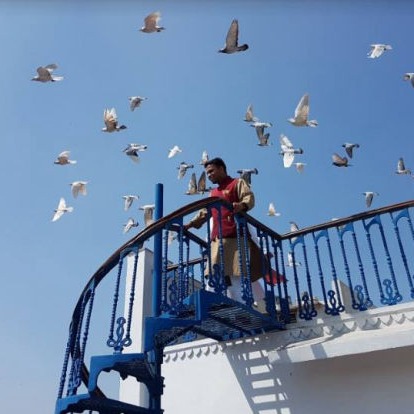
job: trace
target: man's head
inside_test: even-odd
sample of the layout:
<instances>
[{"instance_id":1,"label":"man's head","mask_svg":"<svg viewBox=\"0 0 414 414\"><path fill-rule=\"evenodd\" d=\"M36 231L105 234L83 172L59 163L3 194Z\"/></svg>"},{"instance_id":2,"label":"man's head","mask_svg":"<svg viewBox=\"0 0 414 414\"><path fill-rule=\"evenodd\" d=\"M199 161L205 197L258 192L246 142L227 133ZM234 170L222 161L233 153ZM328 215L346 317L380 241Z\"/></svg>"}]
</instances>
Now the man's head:
<instances>
[{"instance_id":1,"label":"man's head","mask_svg":"<svg viewBox=\"0 0 414 414\"><path fill-rule=\"evenodd\" d=\"M207 176L211 182L215 184L217 183L219 184L223 179L227 177L227 173L226 166L225 162L220 158L217 158L219 157L208 160L204 165L204 166Z\"/></svg>"}]
</instances>

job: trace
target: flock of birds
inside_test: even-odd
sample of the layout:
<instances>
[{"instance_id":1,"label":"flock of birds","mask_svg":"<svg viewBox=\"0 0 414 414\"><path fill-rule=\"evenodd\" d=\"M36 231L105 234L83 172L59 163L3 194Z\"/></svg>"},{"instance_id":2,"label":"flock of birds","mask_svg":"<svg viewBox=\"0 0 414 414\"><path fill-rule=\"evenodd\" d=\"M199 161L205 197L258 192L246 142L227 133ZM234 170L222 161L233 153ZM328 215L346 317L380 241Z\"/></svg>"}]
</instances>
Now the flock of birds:
<instances>
[{"instance_id":1,"label":"flock of birds","mask_svg":"<svg viewBox=\"0 0 414 414\"><path fill-rule=\"evenodd\" d=\"M284 167L289 168L294 164L298 173L302 173L307 163L295 161L295 156L304 154L304 149L295 147L290 139L282 133L279 138L280 150ZM243 120L254 128L257 136L259 146L264 147L271 145L270 134L267 130L272 127L272 122L263 122L254 114L253 105L249 103ZM314 128L318 126L318 121L309 117L310 108L309 101L309 96L306 92L300 99L295 109L293 116L287 120L293 127L309 127ZM248 44L238 44L239 28L238 20L234 19L231 23L227 33L225 44L218 52L226 54L231 54L245 51L249 48ZM341 145L347 155L332 154L332 164L336 167L348 167L352 165L348 161L353 158L354 150L361 146L357 143L347 142ZM125 125L119 123L115 108L106 108L104 112L104 126L101 131L109 133L117 132L127 129ZM196 173L192 172L186 193L188 195L204 194L210 190L206 184L206 175L204 170L197 179ZM53 73L57 68L57 64L50 64L46 66L37 68L37 75L31 79L42 83L62 81L63 76L57 76ZM162 15L158 12L154 12L145 17L144 24L139 30L144 33L157 33L166 29L158 24ZM140 159L140 154L148 149L147 145L135 143L130 143L123 151L133 162L138 163ZM392 49L391 45L385 44L372 44L367 56L371 59L376 59ZM54 211L52 221L57 221L65 213L73 211L73 207L67 205L65 199L61 196L58 206ZM77 198L79 194L87 196L87 181L75 181L70 184L73 197ZM63 166L76 164L75 160L70 160L70 151L66 150L59 154L54 163ZM149 225L153 220L154 203L138 207L144 211L145 225ZM237 172L251 186L251 176L259 174L256 168L236 170ZM131 112L140 107L147 98L139 96L132 96L128 98ZM189 169L193 169L195 165L182 161L178 167L178 179L183 179ZM410 169L405 167L403 158L399 158L397 165L396 174L413 176ZM139 195L130 194L124 196L124 210L128 211L134 202L138 201ZM373 199L379 193L372 191L363 192L367 208L371 206ZM130 217L124 227L124 233L139 225L138 221ZM275 207L274 203L270 201L267 215L275 217L280 216ZM183 151L176 144L168 152L168 158L172 158ZM409 81L414 88L414 73L408 72L403 75L404 81ZM203 165L208 159L207 151L204 151L199 164ZM296 224L292 223L291 230L298 229Z\"/></svg>"}]
</instances>

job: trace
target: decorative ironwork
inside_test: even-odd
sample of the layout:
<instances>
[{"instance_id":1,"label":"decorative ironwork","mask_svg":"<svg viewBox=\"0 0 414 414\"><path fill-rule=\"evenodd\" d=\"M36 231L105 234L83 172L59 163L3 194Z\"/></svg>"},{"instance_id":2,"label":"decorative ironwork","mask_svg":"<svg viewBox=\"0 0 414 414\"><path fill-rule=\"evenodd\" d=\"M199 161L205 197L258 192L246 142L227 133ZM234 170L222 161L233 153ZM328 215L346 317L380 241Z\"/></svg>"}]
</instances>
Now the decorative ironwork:
<instances>
[{"instance_id":1,"label":"decorative ironwork","mask_svg":"<svg viewBox=\"0 0 414 414\"><path fill-rule=\"evenodd\" d=\"M116 339L110 338L112 339L108 339L107 344L108 346L113 348L114 349L114 353L121 353L125 347L127 347L131 345L132 341L130 337L126 335L126 331L124 327L126 320L124 317L120 317L117 319L116 338Z\"/></svg>"}]
</instances>

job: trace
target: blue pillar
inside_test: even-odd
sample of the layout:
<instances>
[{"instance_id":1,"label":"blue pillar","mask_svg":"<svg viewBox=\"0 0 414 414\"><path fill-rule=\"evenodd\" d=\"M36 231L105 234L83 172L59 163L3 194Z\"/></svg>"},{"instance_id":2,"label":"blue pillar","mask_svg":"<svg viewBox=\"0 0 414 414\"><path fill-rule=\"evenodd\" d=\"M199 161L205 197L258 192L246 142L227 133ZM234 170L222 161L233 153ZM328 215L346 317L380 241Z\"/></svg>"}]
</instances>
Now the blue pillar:
<instances>
[{"instance_id":1,"label":"blue pillar","mask_svg":"<svg viewBox=\"0 0 414 414\"><path fill-rule=\"evenodd\" d=\"M162 229L154 235L154 258L153 279L152 292L153 290L152 309L152 313L154 317L158 317L160 314L161 294L162 284ZM163 184L157 183L155 190L155 204L154 219L157 220L163 217Z\"/></svg>"}]
</instances>

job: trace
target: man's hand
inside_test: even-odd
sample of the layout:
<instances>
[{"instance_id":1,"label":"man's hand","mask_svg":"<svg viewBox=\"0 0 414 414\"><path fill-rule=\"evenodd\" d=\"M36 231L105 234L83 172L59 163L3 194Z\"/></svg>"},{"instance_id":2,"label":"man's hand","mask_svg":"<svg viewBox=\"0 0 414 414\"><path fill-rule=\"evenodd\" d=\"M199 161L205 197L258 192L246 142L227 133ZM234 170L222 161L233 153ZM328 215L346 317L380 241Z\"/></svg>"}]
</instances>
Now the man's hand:
<instances>
[{"instance_id":1,"label":"man's hand","mask_svg":"<svg viewBox=\"0 0 414 414\"><path fill-rule=\"evenodd\" d=\"M233 206L234 213L245 212L247 211L247 207L245 203L241 202L235 202L234 201Z\"/></svg>"}]
</instances>

